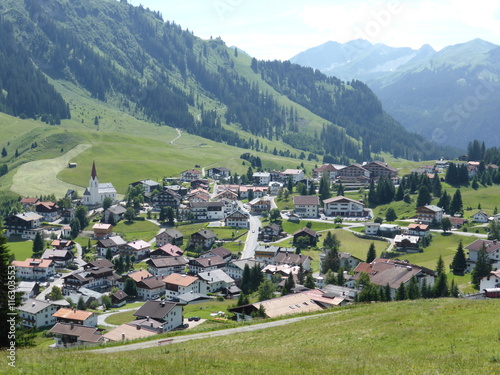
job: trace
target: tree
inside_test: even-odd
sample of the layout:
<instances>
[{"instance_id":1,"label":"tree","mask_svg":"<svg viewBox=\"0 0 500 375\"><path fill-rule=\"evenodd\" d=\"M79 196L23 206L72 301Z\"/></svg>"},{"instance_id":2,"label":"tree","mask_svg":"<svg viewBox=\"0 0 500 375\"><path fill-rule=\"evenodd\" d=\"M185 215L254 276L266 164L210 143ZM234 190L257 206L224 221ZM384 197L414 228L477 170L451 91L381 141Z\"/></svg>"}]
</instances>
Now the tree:
<instances>
[{"instance_id":1,"label":"tree","mask_svg":"<svg viewBox=\"0 0 500 375\"><path fill-rule=\"evenodd\" d=\"M8 155L7 151L5 147L3 147L2 150L1 155L2 157L6 157Z\"/></svg>"},{"instance_id":2,"label":"tree","mask_svg":"<svg viewBox=\"0 0 500 375\"><path fill-rule=\"evenodd\" d=\"M299 269L297 275L297 279L299 284L303 285L306 276L303 267L301 263L299 266Z\"/></svg>"},{"instance_id":3,"label":"tree","mask_svg":"<svg viewBox=\"0 0 500 375\"><path fill-rule=\"evenodd\" d=\"M280 219L281 219L281 214L279 209L278 208L274 208L270 210L270 212L269 217L271 222L274 222Z\"/></svg>"},{"instance_id":4,"label":"tree","mask_svg":"<svg viewBox=\"0 0 500 375\"><path fill-rule=\"evenodd\" d=\"M372 242L368 250L366 259L366 263L371 263L376 257L376 251L375 247L374 242Z\"/></svg>"},{"instance_id":5,"label":"tree","mask_svg":"<svg viewBox=\"0 0 500 375\"><path fill-rule=\"evenodd\" d=\"M322 273L325 274L330 270L336 272L339 270L340 266L340 259L338 253L338 249L335 245L333 248L329 249L326 253L325 259L324 260L322 264Z\"/></svg>"},{"instance_id":6,"label":"tree","mask_svg":"<svg viewBox=\"0 0 500 375\"><path fill-rule=\"evenodd\" d=\"M432 295L437 298L449 296L449 291L447 281L447 275L446 275L444 262L441 255L440 255L437 262L436 267L437 279L434 285Z\"/></svg>"},{"instance_id":7,"label":"tree","mask_svg":"<svg viewBox=\"0 0 500 375\"><path fill-rule=\"evenodd\" d=\"M378 198L377 193L375 189L375 185L373 180L372 179L369 186L368 199L368 203L369 207L375 207L378 203Z\"/></svg>"},{"instance_id":8,"label":"tree","mask_svg":"<svg viewBox=\"0 0 500 375\"><path fill-rule=\"evenodd\" d=\"M77 237L78 237L79 234L81 229L80 224L80 222L76 217L72 219L70 223L70 227L71 229L70 234L72 238L73 239Z\"/></svg>"},{"instance_id":9,"label":"tree","mask_svg":"<svg viewBox=\"0 0 500 375\"><path fill-rule=\"evenodd\" d=\"M269 300L269 299L273 298L274 294L275 288L274 284L270 280L266 278L261 283L258 288L258 300L261 301Z\"/></svg>"},{"instance_id":10,"label":"tree","mask_svg":"<svg viewBox=\"0 0 500 375\"><path fill-rule=\"evenodd\" d=\"M242 294L247 294L251 293L252 286L251 283L251 279L250 268L247 262L244 267L241 280L240 288L242 292Z\"/></svg>"},{"instance_id":11,"label":"tree","mask_svg":"<svg viewBox=\"0 0 500 375\"><path fill-rule=\"evenodd\" d=\"M436 197L440 197L442 193L442 187L440 179L437 173L435 173L434 176L432 183L432 185L433 195Z\"/></svg>"},{"instance_id":12,"label":"tree","mask_svg":"<svg viewBox=\"0 0 500 375\"><path fill-rule=\"evenodd\" d=\"M415 276L413 276L410 280L408 287L406 290L406 299L413 300L420 298L420 291L417 280Z\"/></svg>"},{"instance_id":13,"label":"tree","mask_svg":"<svg viewBox=\"0 0 500 375\"><path fill-rule=\"evenodd\" d=\"M106 309L109 309L112 305L112 301L110 297L110 296L105 294L105 295L102 296L101 301L103 305L104 305Z\"/></svg>"},{"instance_id":14,"label":"tree","mask_svg":"<svg viewBox=\"0 0 500 375\"><path fill-rule=\"evenodd\" d=\"M124 217L128 222L132 222L134 220L135 216L135 211L132 207L128 207L130 208L127 208L125 214L124 212Z\"/></svg>"},{"instance_id":15,"label":"tree","mask_svg":"<svg viewBox=\"0 0 500 375\"><path fill-rule=\"evenodd\" d=\"M445 272L445 269L444 262L441 255L440 255L437 262L436 267L436 271L437 275L439 275Z\"/></svg>"},{"instance_id":16,"label":"tree","mask_svg":"<svg viewBox=\"0 0 500 375\"><path fill-rule=\"evenodd\" d=\"M339 196L343 196L344 194L344 188L341 182L337 185L337 190L336 195Z\"/></svg>"},{"instance_id":17,"label":"tree","mask_svg":"<svg viewBox=\"0 0 500 375\"><path fill-rule=\"evenodd\" d=\"M321 201L328 199L331 197L330 188L330 179L328 175L328 173L324 173L321 178L320 181L318 193Z\"/></svg>"},{"instance_id":18,"label":"tree","mask_svg":"<svg viewBox=\"0 0 500 375\"><path fill-rule=\"evenodd\" d=\"M475 267L474 268L471 273L471 278L472 284L475 289L479 289L481 279L489 275L492 269L490 259L486 250L484 241L478 253Z\"/></svg>"},{"instance_id":19,"label":"tree","mask_svg":"<svg viewBox=\"0 0 500 375\"><path fill-rule=\"evenodd\" d=\"M443 232L447 232L447 231L451 230L452 226L452 225L451 221L449 217L443 217L441 221L441 230L442 228Z\"/></svg>"},{"instance_id":20,"label":"tree","mask_svg":"<svg viewBox=\"0 0 500 375\"><path fill-rule=\"evenodd\" d=\"M293 274L291 272L286 280L284 285L282 289L282 293L281 295L283 296L291 293L292 289L295 287L295 283L293 278Z\"/></svg>"},{"instance_id":21,"label":"tree","mask_svg":"<svg viewBox=\"0 0 500 375\"><path fill-rule=\"evenodd\" d=\"M112 257L112 253L111 248L108 248L106 251L105 257L106 259L111 261L113 256Z\"/></svg>"},{"instance_id":22,"label":"tree","mask_svg":"<svg viewBox=\"0 0 500 375\"><path fill-rule=\"evenodd\" d=\"M344 275L344 268L342 267L340 267L338 273L336 283L336 285L343 286L344 286L346 281Z\"/></svg>"},{"instance_id":23,"label":"tree","mask_svg":"<svg viewBox=\"0 0 500 375\"><path fill-rule=\"evenodd\" d=\"M86 310L87 308L87 307L83 298L83 296L80 296L77 303L77 309L80 310Z\"/></svg>"},{"instance_id":24,"label":"tree","mask_svg":"<svg viewBox=\"0 0 500 375\"><path fill-rule=\"evenodd\" d=\"M250 301L248 295L244 294L245 293L240 293L239 298L238 296L237 306L239 306L248 305Z\"/></svg>"},{"instance_id":25,"label":"tree","mask_svg":"<svg viewBox=\"0 0 500 375\"><path fill-rule=\"evenodd\" d=\"M407 296L406 293L405 286L403 282L402 281L399 287L398 287L396 291L395 300L398 301L405 300Z\"/></svg>"},{"instance_id":26,"label":"tree","mask_svg":"<svg viewBox=\"0 0 500 375\"><path fill-rule=\"evenodd\" d=\"M447 192L445 191L444 191L441 196L438 202L437 206L441 208L446 212L449 212L450 200L450 198Z\"/></svg>"},{"instance_id":27,"label":"tree","mask_svg":"<svg viewBox=\"0 0 500 375\"><path fill-rule=\"evenodd\" d=\"M462 211L463 207L463 206L460 189L457 189L451 201L449 210L449 214L453 216L454 214Z\"/></svg>"},{"instance_id":28,"label":"tree","mask_svg":"<svg viewBox=\"0 0 500 375\"><path fill-rule=\"evenodd\" d=\"M79 221L81 230L88 226L89 222L88 217L88 210L86 206L81 205L76 208L75 212L75 216Z\"/></svg>"},{"instance_id":29,"label":"tree","mask_svg":"<svg viewBox=\"0 0 500 375\"><path fill-rule=\"evenodd\" d=\"M402 201L404 199L405 191L402 184L401 183L398 187L395 197L395 201Z\"/></svg>"},{"instance_id":30,"label":"tree","mask_svg":"<svg viewBox=\"0 0 500 375\"><path fill-rule=\"evenodd\" d=\"M108 197L105 197L102 204L103 208L103 211L107 210L111 206L113 202L112 198Z\"/></svg>"},{"instance_id":31,"label":"tree","mask_svg":"<svg viewBox=\"0 0 500 375\"><path fill-rule=\"evenodd\" d=\"M416 207L419 207L427 205L431 203L432 199L432 197L426 185L420 187L416 203Z\"/></svg>"},{"instance_id":32,"label":"tree","mask_svg":"<svg viewBox=\"0 0 500 375\"><path fill-rule=\"evenodd\" d=\"M45 246L41 231L38 231L33 242L32 249L33 254L33 258L39 258L42 256Z\"/></svg>"},{"instance_id":33,"label":"tree","mask_svg":"<svg viewBox=\"0 0 500 375\"><path fill-rule=\"evenodd\" d=\"M294 188L292 176L289 176L287 182L287 188L290 193L293 192L293 186Z\"/></svg>"},{"instance_id":34,"label":"tree","mask_svg":"<svg viewBox=\"0 0 500 375\"><path fill-rule=\"evenodd\" d=\"M124 284L124 292L129 296L137 296L137 288L136 284L134 280L130 278L127 278Z\"/></svg>"},{"instance_id":35,"label":"tree","mask_svg":"<svg viewBox=\"0 0 500 375\"><path fill-rule=\"evenodd\" d=\"M50 292L49 297L52 301L56 301L64 299L62 292L60 287L56 286L53 286L51 293Z\"/></svg>"},{"instance_id":36,"label":"tree","mask_svg":"<svg viewBox=\"0 0 500 375\"><path fill-rule=\"evenodd\" d=\"M389 207L386 212L385 219L386 221L391 222L395 221L398 218L396 213L394 209L395 208Z\"/></svg>"},{"instance_id":37,"label":"tree","mask_svg":"<svg viewBox=\"0 0 500 375\"><path fill-rule=\"evenodd\" d=\"M337 283L337 278L334 272L330 269L330 271L329 269L325 275L325 279L324 280L325 284L332 284L336 285Z\"/></svg>"},{"instance_id":38,"label":"tree","mask_svg":"<svg viewBox=\"0 0 500 375\"><path fill-rule=\"evenodd\" d=\"M309 289L315 289L316 287L316 285L313 277L311 273L309 273L306 278L304 285L304 287L308 288Z\"/></svg>"}]
</instances>

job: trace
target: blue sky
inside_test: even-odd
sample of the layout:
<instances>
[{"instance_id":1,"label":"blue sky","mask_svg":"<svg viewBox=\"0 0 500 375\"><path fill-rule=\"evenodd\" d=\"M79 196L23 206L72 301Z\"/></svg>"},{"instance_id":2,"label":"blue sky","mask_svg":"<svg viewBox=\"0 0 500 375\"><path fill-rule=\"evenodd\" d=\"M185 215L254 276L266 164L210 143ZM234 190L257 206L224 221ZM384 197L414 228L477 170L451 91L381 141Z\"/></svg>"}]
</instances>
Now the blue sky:
<instances>
[{"instance_id":1,"label":"blue sky","mask_svg":"<svg viewBox=\"0 0 500 375\"><path fill-rule=\"evenodd\" d=\"M220 36L229 47L233 45L259 59L274 59L287 60L302 51L329 41L345 42L360 38L366 39L373 43L382 43L395 47L406 47L419 48L424 44L430 44L434 49L438 50L448 45L463 43L478 38L500 45L500 2L485 0L393 0L389 1L325 0L306 1L292 0L284 1L238 0L128 0L135 5L142 5L161 12L165 20L172 20L183 27L193 31L195 35L205 39Z\"/></svg>"}]
</instances>

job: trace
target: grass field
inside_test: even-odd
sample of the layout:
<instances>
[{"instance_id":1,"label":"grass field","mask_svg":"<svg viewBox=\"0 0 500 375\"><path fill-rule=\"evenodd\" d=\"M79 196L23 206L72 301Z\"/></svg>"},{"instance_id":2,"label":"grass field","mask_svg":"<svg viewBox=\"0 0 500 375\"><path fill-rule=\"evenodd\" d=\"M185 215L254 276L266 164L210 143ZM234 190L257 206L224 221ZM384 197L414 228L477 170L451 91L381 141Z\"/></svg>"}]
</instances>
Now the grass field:
<instances>
[{"instance_id":1,"label":"grass field","mask_svg":"<svg viewBox=\"0 0 500 375\"><path fill-rule=\"evenodd\" d=\"M348 253L362 260L366 260L366 256L371 243L373 242L375 245L377 256L379 256L382 251L386 250L388 243L385 241L380 241L364 239L357 237L352 233L345 230L338 229L330 232L335 235L341 244L340 251ZM326 236L326 232L323 232L317 247L321 247Z\"/></svg>"},{"instance_id":2,"label":"grass field","mask_svg":"<svg viewBox=\"0 0 500 375\"><path fill-rule=\"evenodd\" d=\"M127 311L114 314L106 318L105 321L106 323L114 325L119 325L130 322L136 319L136 318L133 314L137 311L135 310L131 311Z\"/></svg>"},{"instance_id":3,"label":"grass field","mask_svg":"<svg viewBox=\"0 0 500 375\"><path fill-rule=\"evenodd\" d=\"M156 373L170 369L187 374L326 374L470 374L474 375L498 374L500 370L498 315L500 300L478 301L450 299L438 299L369 304L346 309L341 313L333 315L320 315L314 318L284 326L220 337L191 341L168 346L106 355L85 351L40 349L18 350L16 367L8 373L21 374L91 374L98 373L104 375L119 373L125 375L143 373Z\"/></svg>"},{"instance_id":4,"label":"grass field","mask_svg":"<svg viewBox=\"0 0 500 375\"><path fill-rule=\"evenodd\" d=\"M32 253L33 241L29 240L23 240L21 241L9 241L7 244L10 253L13 254L16 260L24 260L31 257Z\"/></svg>"},{"instance_id":5,"label":"grass field","mask_svg":"<svg viewBox=\"0 0 500 375\"><path fill-rule=\"evenodd\" d=\"M120 233L126 241L131 241L141 239L145 241L148 241L154 238L157 234L159 230L158 226L148 221L136 221L130 222L122 220L112 229L116 233Z\"/></svg>"}]
</instances>

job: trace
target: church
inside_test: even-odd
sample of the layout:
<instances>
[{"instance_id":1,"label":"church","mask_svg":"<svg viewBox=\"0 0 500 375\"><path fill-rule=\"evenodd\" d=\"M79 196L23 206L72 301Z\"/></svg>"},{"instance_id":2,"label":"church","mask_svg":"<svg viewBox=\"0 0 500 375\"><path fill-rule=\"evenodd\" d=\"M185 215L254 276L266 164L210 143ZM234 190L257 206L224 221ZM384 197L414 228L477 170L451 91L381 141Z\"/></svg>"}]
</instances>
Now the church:
<instances>
[{"instance_id":1,"label":"church","mask_svg":"<svg viewBox=\"0 0 500 375\"><path fill-rule=\"evenodd\" d=\"M96 171L95 162L93 162L91 174L89 182L89 187L85 191L83 197L83 204L87 206L102 205L104 199L108 197L112 199L113 203L116 201L116 196L117 192L111 183L99 183Z\"/></svg>"}]
</instances>

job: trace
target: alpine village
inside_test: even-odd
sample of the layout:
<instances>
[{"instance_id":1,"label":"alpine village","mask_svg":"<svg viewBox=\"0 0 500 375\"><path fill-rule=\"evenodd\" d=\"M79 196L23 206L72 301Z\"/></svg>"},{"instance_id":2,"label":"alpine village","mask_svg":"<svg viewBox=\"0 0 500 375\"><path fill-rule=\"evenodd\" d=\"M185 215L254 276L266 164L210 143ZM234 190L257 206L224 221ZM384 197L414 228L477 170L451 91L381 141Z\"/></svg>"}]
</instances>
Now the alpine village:
<instances>
[{"instance_id":1,"label":"alpine village","mask_svg":"<svg viewBox=\"0 0 500 375\"><path fill-rule=\"evenodd\" d=\"M487 130L460 136L456 128L443 129L449 143L407 129L384 109L385 105L363 81L341 79L289 61L259 61L218 38L202 39L152 9L113 0L0 0L0 208L1 346L5 348L0 373L25 374L308 374L500 374L500 151ZM496 65L488 73L500 77L500 47L496 46ZM498 114L488 118L498 132Z\"/></svg>"}]
</instances>

